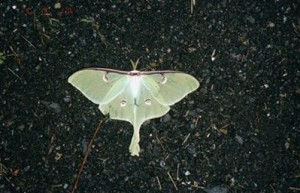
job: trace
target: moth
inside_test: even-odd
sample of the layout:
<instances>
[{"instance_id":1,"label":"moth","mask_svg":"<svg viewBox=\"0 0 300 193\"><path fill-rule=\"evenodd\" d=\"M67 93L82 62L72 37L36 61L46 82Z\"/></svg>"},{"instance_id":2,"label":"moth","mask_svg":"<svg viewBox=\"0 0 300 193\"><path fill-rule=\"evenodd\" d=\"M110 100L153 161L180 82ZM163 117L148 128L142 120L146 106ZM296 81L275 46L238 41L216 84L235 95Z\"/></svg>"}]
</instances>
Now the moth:
<instances>
[{"instance_id":1,"label":"moth","mask_svg":"<svg viewBox=\"0 0 300 193\"><path fill-rule=\"evenodd\" d=\"M140 148L139 144L140 138L140 134L139 134L141 125L147 120L160 117L164 115L170 110L170 106L178 102L188 94L196 90L199 86L197 79L190 75L179 71L173 71L169 70L165 71L141 71L135 70L138 62L132 62L131 60L134 70L130 71L123 71L105 68L87 68L77 71L68 78L68 82L70 83L80 91L90 100L94 103L99 105L100 111L105 115L109 114L111 119L121 120L130 122L133 126L133 134L129 148L129 150L132 156L139 156Z\"/></svg>"}]
</instances>

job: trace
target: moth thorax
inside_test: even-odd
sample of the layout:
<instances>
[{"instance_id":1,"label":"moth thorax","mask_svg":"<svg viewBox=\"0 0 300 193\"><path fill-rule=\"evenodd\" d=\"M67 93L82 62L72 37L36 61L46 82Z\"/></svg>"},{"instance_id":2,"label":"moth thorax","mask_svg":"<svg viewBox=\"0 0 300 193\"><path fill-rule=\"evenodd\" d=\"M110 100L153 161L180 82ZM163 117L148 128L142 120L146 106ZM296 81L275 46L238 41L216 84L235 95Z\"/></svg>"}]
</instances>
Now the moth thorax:
<instances>
[{"instance_id":1,"label":"moth thorax","mask_svg":"<svg viewBox=\"0 0 300 193\"><path fill-rule=\"evenodd\" d=\"M144 101L146 105L151 105L152 103L151 99L147 99Z\"/></svg>"},{"instance_id":2,"label":"moth thorax","mask_svg":"<svg viewBox=\"0 0 300 193\"><path fill-rule=\"evenodd\" d=\"M133 96L133 98L136 98L139 92L141 81L140 77L141 79L141 77L137 75L133 75L135 76L130 76L130 90Z\"/></svg>"},{"instance_id":3,"label":"moth thorax","mask_svg":"<svg viewBox=\"0 0 300 193\"><path fill-rule=\"evenodd\" d=\"M124 100L123 99L120 103L120 104L121 107L125 107L127 104L128 103Z\"/></svg>"}]
</instances>

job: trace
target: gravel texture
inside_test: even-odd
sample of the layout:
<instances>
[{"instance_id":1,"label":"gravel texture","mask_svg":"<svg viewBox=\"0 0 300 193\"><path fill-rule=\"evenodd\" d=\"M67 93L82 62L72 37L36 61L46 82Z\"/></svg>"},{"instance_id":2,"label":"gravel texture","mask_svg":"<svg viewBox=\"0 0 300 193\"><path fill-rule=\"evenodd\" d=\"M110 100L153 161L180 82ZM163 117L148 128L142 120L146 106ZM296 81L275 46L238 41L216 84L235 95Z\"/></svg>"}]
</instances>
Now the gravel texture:
<instances>
[{"instance_id":1,"label":"gravel texture","mask_svg":"<svg viewBox=\"0 0 300 193\"><path fill-rule=\"evenodd\" d=\"M50 0L31 1L25 0L0 2L0 106L0 193L61 193L70 192L88 144L98 123L105 118L97 107L67 82L67 78L74 72L85 67L103 67L131 71L130 59L140 58L139 70L180 70L195 76L201 83L200 88L172 107L167 117L146 122L141 128L140 157L131 157L128 150L133 127L127 122L111 120L105 121L95 140L78 185L77 193L131 192L151 192L264 193L300 192L300 67L300 20L299 1L279 0L267 1L263 0L245 1L241 0L203 1L197 0L191 11L191 0L134 1L126 0L107 1L93 0L80 1L64 0L60 3Z\"/></svg>"}]
</instances>

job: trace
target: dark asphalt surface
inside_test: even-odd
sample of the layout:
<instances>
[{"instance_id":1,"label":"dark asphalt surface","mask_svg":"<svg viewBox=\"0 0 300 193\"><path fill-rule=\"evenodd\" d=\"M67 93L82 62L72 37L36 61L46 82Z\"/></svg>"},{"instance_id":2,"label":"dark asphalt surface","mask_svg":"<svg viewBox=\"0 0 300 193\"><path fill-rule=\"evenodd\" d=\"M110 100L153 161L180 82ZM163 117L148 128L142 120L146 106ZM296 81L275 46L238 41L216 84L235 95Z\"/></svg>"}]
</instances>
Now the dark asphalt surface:
<instances>
[{"instance_id":1,"label":"dark asphalt surface","mask_svg":"<svg viewBox=\"0 0 300 193\"><path fill-rule=\"evenodd\" d=\"M212 1L196 1L192 14L190 1L91 1L78 1L64 0L59 4L51 0L32 1L20 0L0 2L0 103L0 193L61 193L70 192L88 142L99 122L105 118L97 107L67 82L67 78L74 72L85 67L100 67L131 71L130 59L140 58L139 70L180 70L195 76L201 83L200 88L172 107L170 112L163 118L149 121L141 127L140 157L131 157L128 150L133 127L127 122L107 120L98 134L79 182L77 192L83 193L122 192L151 192L264 193L300 192L300 114L300 51L299 42L300 32L299 1L277 0L236 1L232 0Z\"/></svg>"}]
</instances>

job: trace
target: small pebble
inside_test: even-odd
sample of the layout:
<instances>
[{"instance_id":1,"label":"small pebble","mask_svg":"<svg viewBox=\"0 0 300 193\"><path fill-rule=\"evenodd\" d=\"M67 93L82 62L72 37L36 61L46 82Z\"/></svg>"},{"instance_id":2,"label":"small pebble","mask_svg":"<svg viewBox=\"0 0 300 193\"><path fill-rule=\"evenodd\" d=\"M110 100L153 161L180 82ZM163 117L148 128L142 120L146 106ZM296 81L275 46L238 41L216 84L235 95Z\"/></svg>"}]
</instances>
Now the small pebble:
<instances>
[{"instance_id":1,"label":"small pebble","mask_svg":"<svg viewBox=\"0 0 300 193\"><path fill-rule=\"evenodd\" d=\"M67 103L71 102L71 96L65 96L63 100L65 100L63 101Z\"/></svg>"},{"instance_id":2,"label":"small pebble","mask_svg":"<svg viewBox=\"0 0 300 193\"><path fill-rule=\"evenodd\" d=\"M162 117L161 121L164 123L169 122L171 119L171 117L169 113L166 114L166 115Z\"/></svg>"},{"instance_id":3,"label":"small pebble","mask_svg":"<svg viewBox=\"0 0 300 193\"><path fill-rule=\"evenodd\" d=\"M243 140L242 137L241 137L238 135L236 135L235 138L238 143L242 145L243 144Z\"/></svg>"},{"instance_id":4,"label":"small pebble","mask_svg":"<svg viewBox=\"0 0 300 193\"><path fill-rule=\"evenodd\" d=\"M67 189L68 188L68 184L64 184L63 189Z\"/></svg>"},{"instance_id":5,"label":"small pebble","mask_svg":"<svg viewBox=\"0 0 300 193\"><path fill-rule=\"evenodd\" d=\"M163 161L160 161L160 165L163 169L166 165L165 161L161 160Z\"/></svg>"},{"instance_id":6,"label":"small pebble","mask_svg":"<svg viewBox=\"0 0 300 193\"><path fill-rule=\"evenodd\" d=\"M203 188L204 191L208 193L227 193L228 189L225 187L220 186L216 186L212 188Z\"/></svg>"},{"instance_id":7,"label":"small pebble","mask_svg":"<svg viewBox=\"0 0 300 193\"><path fill-rule=\"evenodd\" d=\"M40 102L45 105L47 107L53 110L57 113L60 113L61 112L61 108L59 104L54 102L42 101Z\"/></svg>"},{"instance_id":8,"label":"small pebble","mask_svg":"<svg viewBox=\"0 0 300 193\"><path fill-rule=\"evenodd\" d=\"M187 170L184 174L186 175L184 176L189 176L191 173L188 171Z\"/></svg>"}]
</instances>

